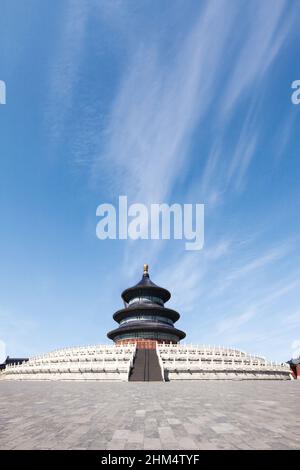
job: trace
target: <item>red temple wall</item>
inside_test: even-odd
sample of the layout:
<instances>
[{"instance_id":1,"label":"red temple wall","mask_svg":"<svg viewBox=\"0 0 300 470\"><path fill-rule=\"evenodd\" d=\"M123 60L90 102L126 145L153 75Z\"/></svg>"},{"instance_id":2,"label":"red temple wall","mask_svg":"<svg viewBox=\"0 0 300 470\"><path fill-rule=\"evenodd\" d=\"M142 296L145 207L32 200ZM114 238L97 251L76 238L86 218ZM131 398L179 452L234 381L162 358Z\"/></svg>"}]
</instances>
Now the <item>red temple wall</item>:
<instances>
[{"instance_id":1,"label":"red temple wall","mask_svg":"<svg viewBox=\"0 0 300 470\"><path fill-rule=\"evenodd\" d=\"M295 365L291 364L290 365L291 371L294 378L296 379L300 379L300 364Z\"/></svg>"},{"instance_id":2,"label":"red temple wall","mask_svg":"<svg viewBox=\"0 0 300 470\"><path fill-rule=\"evenodd\" d=\"M142 338L138 339L131 339L133 340L128 339L120 340L116 342L116 345L136 344L137 348L140 349L156 349L156 345L159 341L158 340L150 339L145 339ZM163 342L168 344L172 343L172 341L167 340Z\"/></svg>"}]
</instances>

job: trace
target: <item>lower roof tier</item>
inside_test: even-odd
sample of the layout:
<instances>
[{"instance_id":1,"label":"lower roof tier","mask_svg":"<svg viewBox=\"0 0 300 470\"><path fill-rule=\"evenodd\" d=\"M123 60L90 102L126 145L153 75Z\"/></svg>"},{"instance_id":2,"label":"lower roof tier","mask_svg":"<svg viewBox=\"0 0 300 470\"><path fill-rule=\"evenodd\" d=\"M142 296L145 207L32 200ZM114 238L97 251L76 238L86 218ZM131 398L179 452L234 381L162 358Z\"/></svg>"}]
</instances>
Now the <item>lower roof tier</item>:
<instances>
[{"instance_id":1,"label":"lower roof tier","mask_svg":"<svg viewBox=\"0 0 300 470\"><path fill-rule=\"evenodd\" d=\"M133 338L135 333L139 333L139 337L142 332L148 333L152 333L154 334L159 333L169 335L175 335L180 340L185 338L186 334L182 331L178 329L171 326L166 325L159 323L143 321L144 322L133 322L129 324L126 324L115 329L111 331L107 334L108 338L113 340L117 337L124 334L128 337L128 334L133 334Z\"/></svg>"}]
</instances>

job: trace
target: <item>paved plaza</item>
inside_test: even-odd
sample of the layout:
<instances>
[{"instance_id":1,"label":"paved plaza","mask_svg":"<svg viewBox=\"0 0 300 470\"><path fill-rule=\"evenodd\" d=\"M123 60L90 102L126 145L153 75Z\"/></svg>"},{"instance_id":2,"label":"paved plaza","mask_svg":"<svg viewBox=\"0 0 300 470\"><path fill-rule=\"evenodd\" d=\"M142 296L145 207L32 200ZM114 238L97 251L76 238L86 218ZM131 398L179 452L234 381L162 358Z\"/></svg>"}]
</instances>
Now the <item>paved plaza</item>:
<instances>
[{"instance_id":1,"label":"paved plaza","mask_svg":"<svg viewBox=\"0 0 300 470\"><path fill-rule=\"evenodd\" d=\"M42 382L16 382L0 381L0 449L211 449L300 449L300 408L299 404L300 382L252 381L201 381L157 383Z\"/></svg>"}]
</instances>

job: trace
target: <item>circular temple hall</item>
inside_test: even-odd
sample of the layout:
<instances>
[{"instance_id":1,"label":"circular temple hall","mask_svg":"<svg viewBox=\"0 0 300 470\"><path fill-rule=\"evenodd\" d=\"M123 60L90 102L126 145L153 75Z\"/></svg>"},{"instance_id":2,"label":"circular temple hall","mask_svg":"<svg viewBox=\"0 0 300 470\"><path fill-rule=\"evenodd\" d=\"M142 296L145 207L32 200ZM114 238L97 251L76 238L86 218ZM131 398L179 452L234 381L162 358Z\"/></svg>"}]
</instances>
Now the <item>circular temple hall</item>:
<instances>
[{"instance_id":1,"label":"circular temple hall","mask_svg":"<svg viewBox=\"0 0 300 470\"><path fill-rule=\"evenodd\" d=\"M109 332L107 336L114 341L117 345L132 343L134 342L139 349L155 349L157 343L177 343L186 336L184 332L174 327L174 323L181 317L177 311L165 307L165 303L170 299L171 295L167 289L158 286L151 281L148 270L148 265L145 263L144 268L143 276L140 282L134 286L124 290L121 296L124 302L124 308L114 313L113 318L119 325L117 328Z\"/></svg>"}]
</instances>

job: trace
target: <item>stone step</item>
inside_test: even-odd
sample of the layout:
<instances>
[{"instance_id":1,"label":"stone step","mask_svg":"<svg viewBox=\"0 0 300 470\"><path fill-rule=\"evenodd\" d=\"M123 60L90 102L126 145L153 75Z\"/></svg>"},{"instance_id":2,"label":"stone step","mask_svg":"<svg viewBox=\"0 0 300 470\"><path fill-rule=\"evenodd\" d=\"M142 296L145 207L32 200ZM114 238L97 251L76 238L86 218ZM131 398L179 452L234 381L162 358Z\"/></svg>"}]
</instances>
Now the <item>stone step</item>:
<instances>
[{"instance_id":1,"label":"stone step","mask_svg":"<svg viewBox=\"0 0 300 470\"><path fill-rule=\"evenodd\" d=\"M137 349L132 369L130 374L129 381L162 381L162 376L158 358L156 350L152 349Z\"/></svg>"}]
</instances>

